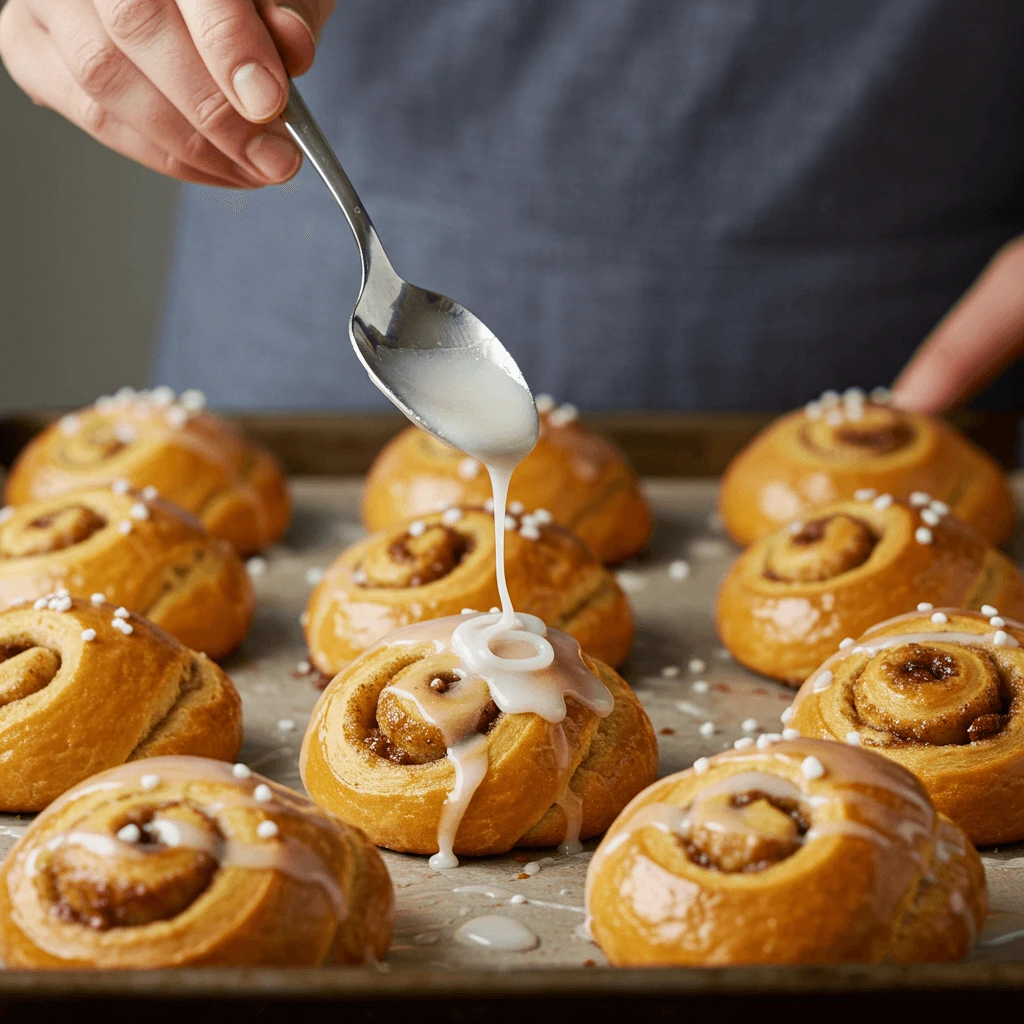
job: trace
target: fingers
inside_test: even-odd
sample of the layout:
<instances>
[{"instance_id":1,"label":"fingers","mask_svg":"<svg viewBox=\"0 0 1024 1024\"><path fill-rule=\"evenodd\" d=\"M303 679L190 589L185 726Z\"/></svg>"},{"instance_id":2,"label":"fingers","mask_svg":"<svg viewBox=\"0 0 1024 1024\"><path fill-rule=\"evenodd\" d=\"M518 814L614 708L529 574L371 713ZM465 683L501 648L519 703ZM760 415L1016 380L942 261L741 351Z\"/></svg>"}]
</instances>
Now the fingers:
<instances>
[{"instance_id":1,"label":"fingers","mask_svg":"<svg viewBox=\"0 0 1024 1024\"><path fill-rule=\"evenodd\" d=\"M260 10L289 75L295 78L307 72L312 65L320 34L335 5L335 0L286 0L282 3L275 0L259 0Z\"/></svg>"},{"instance_id":2,"label":"fingers","mask_svg":"<svg viewBox=\"0 0 1024 1024\"><path fill-rule=\"evenodd\" d=\"M938 412L959 404L982 388L1024 352L1024 239L1018 239L1001 249L971 287L925 340L898 378L893 389L893 402L905 408L926 412Z\"/></svg>"}]
</instances>

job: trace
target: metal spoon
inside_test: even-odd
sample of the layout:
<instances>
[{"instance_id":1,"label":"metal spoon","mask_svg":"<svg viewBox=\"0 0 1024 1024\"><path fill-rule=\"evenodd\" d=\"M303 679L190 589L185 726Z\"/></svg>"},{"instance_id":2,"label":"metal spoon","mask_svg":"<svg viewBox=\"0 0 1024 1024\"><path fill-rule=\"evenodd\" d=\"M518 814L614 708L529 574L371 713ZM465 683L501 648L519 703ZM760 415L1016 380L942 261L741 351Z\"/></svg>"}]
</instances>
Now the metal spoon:
<instances>
[{"instance_id":1,"label":"metal spoon","mask_svg":"<svg viewBox=\"0 0 1024 1024\"><path fill-rule=\"evenodd\" d=\"M390 264L371 221L339 161L293 83L282 118L288 130L319 173L346 216L359 248L362 271L361 289L349 324L350 339L371 380L407 417L443 441L485 461L516 462L535 445L539 428L536 405L517 364L493 333L465 307L447 297L413 286L399 277Z\"/></svg>"}]
</instances>

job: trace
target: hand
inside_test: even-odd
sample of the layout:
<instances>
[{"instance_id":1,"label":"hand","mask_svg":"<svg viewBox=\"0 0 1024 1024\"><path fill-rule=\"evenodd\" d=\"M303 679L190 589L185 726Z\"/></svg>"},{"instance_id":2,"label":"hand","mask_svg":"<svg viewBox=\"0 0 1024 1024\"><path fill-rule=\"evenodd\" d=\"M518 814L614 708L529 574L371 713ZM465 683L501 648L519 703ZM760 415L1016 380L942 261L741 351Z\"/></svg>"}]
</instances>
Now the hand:
<instances>
[{"instance_id":1,"label":"hand","mask_svg":"<svg viewBox=\"0 0 1024 1024\"><path fill-rule=\"evenodd\" d=\"M277 119L287 102L287 76L303 74L313 62L318 35L334 6L334 0L9 0L0 10L0 56L12 77L35 102L54 109L107 146L159 172L189 182L251 188L290 179L301 165L301 154Z\"/></svg>"},{"instance_id":2,"label":"hand","mask_svg":"<svg viewBox=\"0 0 1024 1024\"><path fill-rule=\"evenodd\" d=\"M893 402L904 408L925 412L938 412L959 404L978 391L1024 353L1024 239L1022 235L999 250L979 277L924 341L898 378L893 389Z\"/></svg>"}]
</instances>

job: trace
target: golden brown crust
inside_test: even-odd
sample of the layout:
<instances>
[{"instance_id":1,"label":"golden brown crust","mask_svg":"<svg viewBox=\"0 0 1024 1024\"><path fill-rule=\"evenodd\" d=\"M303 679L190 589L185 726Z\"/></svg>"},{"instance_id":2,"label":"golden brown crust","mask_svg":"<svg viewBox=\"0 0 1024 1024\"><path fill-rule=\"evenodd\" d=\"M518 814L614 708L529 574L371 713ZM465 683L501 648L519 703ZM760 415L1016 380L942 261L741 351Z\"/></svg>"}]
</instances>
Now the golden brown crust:
<instances>
[{"instance_id":1,"label":"golden brown crust","mask_svg":"<svg viewBox=\"0 0 1024 1024\"><path fill-rule=\"evenodd\" d=\"M290 497L282 469L270 453L244 438L231 424L207 412L191 411L154 392L104 400L52 424L25 447L12 468L6 484L6 500L11 504L66 495L74 491L108 485L121 478L136 488L155 487L161 496L199 517L212 535L228 542L243 556L268 547L283 535L290 517Z\"/></svg>"},{"instance_id":2,"label":"golden brown crust","mask_svg":"<svg viewBox=\"0 0 1024 1024\"><path fill-rule=\"evenodd\" d=\"M1014 618L1024 617L1024 581L1014 563L955 517L880 496L874 500L848 501L825 507L803 522L797 522L756 541L735 561L719 589L716 611L719 636L736 659L754 670L797 686L847 637L855 637L875 623L915 608L919 602L976 609L992 604Z\"/></svg>"},{"instance_id":3,"label":"golden brown crust","mask_svg":"<svg viewBox=\"0 0 1024 1024\"><path fill-rule=\"evenodd\" d=\"M409 522L384 530L346 549L332 565L310 598L305 629L311 660L320 672L332 676L387 633L419 621L457 614L466 608L486 611L500 603L496 580L493 516L478 508L424 516L411 534ZM522 515L511 517L518 526L505 532L507 582L514 606L575 637L588 654L616 668L626 659L635 630L630 605L611 572L605 569L587 546L568 531L554 525L527 525L524 536Z\"/></svg>"},{"instance_id":4,"label":"golden brown crust","mask_svg":"<svg viewBox=\"0 0 1024 1024\"><path fill-rule=\"evenodd\" d=\"M924 784L938 809L956 822L978 845L1024 840L1024 650L1024 625L1002 618L949 608L900 616L865 631L851 647L832 658L806 681L797 696L789 725L805 736L844 740L848 736L912 771Z\"/></svg>"},{"instance_id":5,"label":"golden brown crust","mask_svg":"<svg viewBox=\"0 0 1024 1024\"><path fill-rule=\"evenodd\" d=\"M1002 544L1012 532L1015 511L1004 473L993 459L940 419L871 403L859 406L840 403L824 407L811 403L812 415L802 410L786 415L765 429L732 460L723 478L718 505L726 528L735 541L743 546L795 519L811 518L819 508L853 497L858 490L870 489L904 499L919 491L947 504L955 514L993 544ZM859 419L850 419L845 412L861 408Z\"/></svg>"},{"instance_id":6,"label":"golden brown crust","mask_svg":"<svg viewBox=\"0 0 1024 1024\"><path fill-rule=\"evenodd\" d=\"M75 596L87 597L100 592L115 606L123 606L146 617L191 648L221 659L239 646L250 626L254 605L254 590L240 558L226 542L212 538L194 518L169 502L120 488L97 488L60 497L32 501L9 509L0 525L0 609L36 599L65 587Z\"/></svg>"},{"instance_id":7,"label":"golden brown crust","mask_svg":"<svg viewBox=\"0 0 1024 1024\"><path fill-rule=\"evenodd\" d=\"M514 846L556 845L566 837L566 817L556 804L568 789L583 799L581 839L601 833L625 803L657 775L657 745L653 730L636 697L615 671L593 659L583 659L614 696L612 713L602 720L570 696L566 700L567 716L561 724L551 724L535 714L496 714L496 708L478 724L487 744L487 772L472 798L455 836L454 853L474 856L505 852ZM443 674L459 662L436 654L433 644L385 643L362 656L332 681L321 697L305 735L300 764L305 787L315 801L342 819L364 830L375 843L402 852L436 854L442 807L455 782L455 770L442 742L382 714L382 692L407 673Z\"/></svg>"},{"instance_id":8,"label":"golden brown crust","mask_svg":"<svg viewBox=\"0 0 1024 1024\"><path fill-rule=\"evenodd\" d=\"M910 773L870 752L835 743L801 739L702 759L700 774L693 769L662 779L635 798L610 828L590 864L587 879L587 907L593 936L616 966L681 966L955 960L967 953L986 913L985 875L979 856L958 828L935 811L922 787Z\"/></svg>"},{"instance_id":9,"label":"golden brown crust","mask_svg":"<svg viewBox=\"0 0 1024 1024\"><path fill-rule=\"evenodd\" d=\"M325 963L363 963L381 958L389 945L393 923L393 888L380 855L361 833L336 821L295 792L254 774L237 778L228 764L192 757L160 757L104 772L63 796L34 821L0 869L0 956L9 967L136 969L212 965L265 966L313 966Z\"/></svg>"},{"instance_id":10,"label":"golden brown crust","mask_svg":"<svg viewBox=\"0 0 1024 1024\"><path fill-rule=\"evenodd\" d=\"M515 471L509 491L510 502L519 501L528 509L546 508L557 523L569 529L590 546L605 564L616 564L642 551L653 533L653 519L637 478L621 454L611 445L576 422L563 422L549 413L542 415L539 443ZM481 506L492 492L485 467L412 426L395 437L378 455L367 476L363 494L363 518L369 530L377 531L454 506Z\"/></svg>"},{"instance_id":11,"label":"golden brown crust","mask_svg":"<svg viewBox=\"0 0 1024 1024\"><path fill-rule=\"evenodd\" d=\"M26 607L0 612L0 749L9 754L0 761L0 810L11 812L36 811L90 775L133 759L160 754L185 754L227 759L235 757L243 741L241 700L229 678L205 656L189 650L165 632L134 614L115 615L115 605L56 597L47 608Z\"/></svg>"}]
</instances>

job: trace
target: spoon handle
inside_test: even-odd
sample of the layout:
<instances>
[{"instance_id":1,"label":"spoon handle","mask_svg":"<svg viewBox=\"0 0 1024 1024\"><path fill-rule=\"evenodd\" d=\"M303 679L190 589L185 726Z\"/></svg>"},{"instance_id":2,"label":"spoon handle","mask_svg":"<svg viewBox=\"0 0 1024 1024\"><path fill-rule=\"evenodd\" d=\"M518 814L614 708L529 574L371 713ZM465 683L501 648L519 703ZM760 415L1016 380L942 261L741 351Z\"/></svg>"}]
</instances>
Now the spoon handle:
<instances>
[{"instance_id":1,"label":"spoon handle","mask_svg":"<svg viewBox=\"0 0 1024 1024\"><path fill-rule=\"evenodd\" d=\"M290 82L289 99L281 117L289 132L318 172L344 213L359 247L364 281L367 277L372 257L383 257L384 253L372 223L353 186L330 145L305 103L294 82Z\"/></svg>"}]
</instances>

